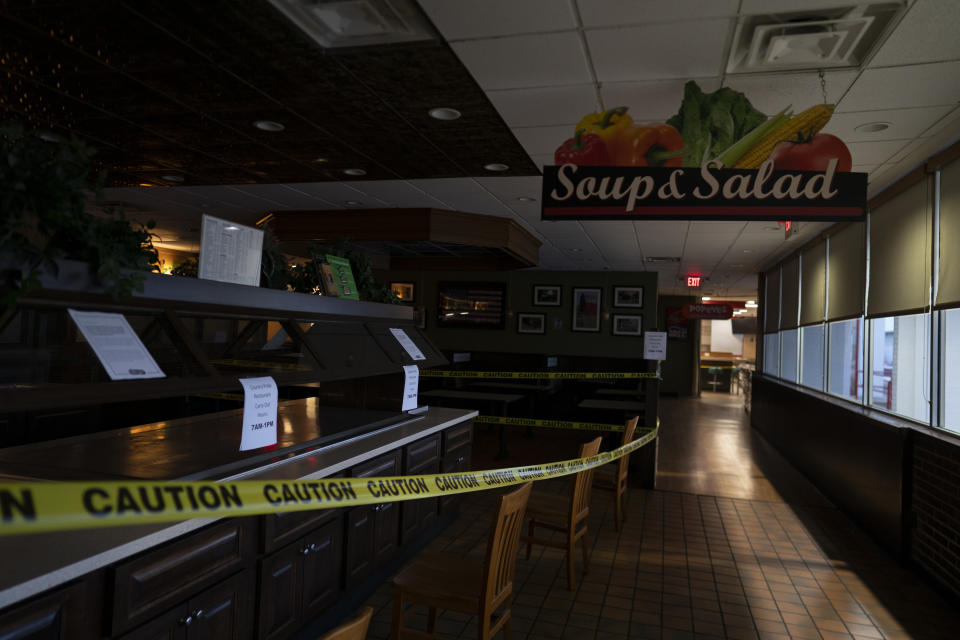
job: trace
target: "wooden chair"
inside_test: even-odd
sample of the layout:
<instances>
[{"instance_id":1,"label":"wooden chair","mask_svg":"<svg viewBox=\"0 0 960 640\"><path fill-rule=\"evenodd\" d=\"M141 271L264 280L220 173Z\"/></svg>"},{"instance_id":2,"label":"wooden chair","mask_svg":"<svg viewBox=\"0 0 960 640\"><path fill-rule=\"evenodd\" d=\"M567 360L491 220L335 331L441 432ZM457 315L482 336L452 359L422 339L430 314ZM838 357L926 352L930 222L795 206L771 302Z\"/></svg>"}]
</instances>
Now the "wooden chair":
<instances>
[{"instance_id":1,"label":"wooden chair","mask_svg":"<svg viewBox=\"0 0 960 640\"><path fill-rule=\"evenodd\" d=\"M322 636L319 640L364 640L373 612L373 608L369 606L365 606L357 617Z\"/></svg>"},{"instance_id":2,"label":"wooden chair","mask_svg":"<svg viewBox=\"0 0 960 640\"><path fill-rule=\"evenodd\" d=\"M568 589L574 589L574 557L576 541L582 538L583 570L587 574L589 561L586 534L593 469L577 473L570 484L569 496L565 497L542 491L533 491L526 513L530 518L527 535L520 539L527 544L526 558L530 558L533 543L565 549L567 553ZM599 450L601 438L582 444L579 454L580 458L595 455ZM536 526L565 534L566 538L562 541L553 539L535 537Z\"/></svg>"},{"instance_id":3,"label":"wooden chair","mask_svg":"<svg viewBox=\"0 0 960 640\"><path fill-rule=\"evenodd\" d=\"M393 610L391 640L400 640L405 637L436 638L437 609L451 610L479 616L479 640L489 640L502 628L505 640L509 635L514 573L524 514L532 485L528 483L502 497L490 532L485 558L482 562L450 553L424 553L393 578ZM403 628L404 603L422 604L429 607L427 633Z\"/></svg>"},{"instance_id":4,"label":"wooden chair","mask_svg":"<svg viewBox=\"0 0 960 640\"><path fill-rule=\"evenodd\" d=\"M616 531L620 531L622 521L626 520L625 501L625 496L627 489L627 483L629 459L629 455L625 455L615 462L596 469L594 476L593 487L599 490L612 491L615 505L615 523ZM638 415L625 422L621 447L632 441L638 422Z\"/></svg>"}]
</instances>

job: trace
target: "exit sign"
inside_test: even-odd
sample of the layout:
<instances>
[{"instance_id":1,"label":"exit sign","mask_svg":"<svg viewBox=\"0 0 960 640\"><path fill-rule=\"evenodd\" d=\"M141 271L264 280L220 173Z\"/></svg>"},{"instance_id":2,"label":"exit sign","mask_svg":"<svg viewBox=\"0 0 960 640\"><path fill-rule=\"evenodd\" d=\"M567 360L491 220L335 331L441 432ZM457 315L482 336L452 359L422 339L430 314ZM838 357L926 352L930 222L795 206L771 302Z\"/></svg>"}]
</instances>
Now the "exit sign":
<instances>
[{"instance_id":1,"label":"exit sign","mask_svg":"<svg viewBox=\"0 0 960 640\"><path fill-rule=\"evenodd\" d=\"M687 278L687 287L700 287L701 285L702 276L689 275Z\"/></svg>"}]
</instances>

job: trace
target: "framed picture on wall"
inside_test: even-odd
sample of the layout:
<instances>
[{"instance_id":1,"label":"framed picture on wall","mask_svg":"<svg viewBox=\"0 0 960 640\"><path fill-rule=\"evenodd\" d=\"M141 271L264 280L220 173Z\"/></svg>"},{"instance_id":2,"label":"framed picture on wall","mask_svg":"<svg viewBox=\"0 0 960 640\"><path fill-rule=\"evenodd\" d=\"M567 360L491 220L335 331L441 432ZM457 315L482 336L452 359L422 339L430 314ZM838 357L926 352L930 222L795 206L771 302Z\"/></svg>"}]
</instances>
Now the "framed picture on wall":
<instances>
[{"instance_id":1,"label":"framed picture on wall","mask_svg":"<svg viewBox=\"0 0 960 640\"><path fill-rule=\"evenodd\" d=\"M474 282L439 282L438 287L438 299L436 319L437 327L450 327L503 329L505 325L506 291L506 283Z\"/></svg>"},{"instance_id":2,"label":"framed picture on wall","mask_svg":"<svg viewBox=\"0 0 960 640\"><path fill-rule=\"evenodd\" d=\"M561 306L561 286L557 285L533 285L533 299L532 304L535 306Z\"/></svg>"},{"instance_id":3,"label":"framed picture on wall","mask_svg":"<svg viewBox=\"0 0 960 640\"><path fill-rule=\"evenodd\" d=\"M612 320L612 331L613 335L631 336L642 336L642 315L634 315L614 314Z\"/></svg>"},{"instance_id":4,"label":"framed picture on wall","mask_svg":"<svg viewBox=\"0 0 960 640\"><path fill-rule=\"evenodd\" d=\"M390 286L393 294L402 302L412 302L414 298L414 284L412 283L392 282Z\"/></svg>"},{"instance_id":5,"label":"framed picture on wall","mask_svg":"<svg viewBox=\"0 0 960 640\"><path fill-rule=\"evenodd\" d=\"M643 308L643 292L644 290L642 286L615 286L613 290L614 301L613 302L613 307L636 308Z\"/></svg>"},{"instance_id":6,"label":"framed picture on wall","mask_svg":"<svg viewBox=\"0 0 960 640\"><path fill-rule=\"evenodd\" d=\"M545 334L545 314L541 313L517 313L517 333L528 334Z\"/></svg>"},{"instance_id":7,"label":"framed picture on wall","mask_svg":"<svg viewBox=\"0 0 960 640\"><path fill-rule=\"evenodd\" d=\"M600 331L601 298L602 290L598 288L573 288L572 319L571 327L573 331L596 332Z\"/></svg>"}]
</instances>

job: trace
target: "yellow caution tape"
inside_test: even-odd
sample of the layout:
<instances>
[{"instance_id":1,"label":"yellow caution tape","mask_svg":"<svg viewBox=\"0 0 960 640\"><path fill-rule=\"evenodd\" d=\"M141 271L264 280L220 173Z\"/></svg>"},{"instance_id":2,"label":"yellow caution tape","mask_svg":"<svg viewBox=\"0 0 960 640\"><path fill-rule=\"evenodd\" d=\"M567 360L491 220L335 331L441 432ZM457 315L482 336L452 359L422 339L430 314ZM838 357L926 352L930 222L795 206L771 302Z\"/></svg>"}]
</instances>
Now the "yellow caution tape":
<instances>
[{"instance_id":1,"label":"yellow caution tape","mask_svg":"<svg viewBox=\"0 0 960 640\"><path fill-rule=\"evenodd\" d=\"M637 439L612 451L588 457L538 465L456 473L393 477L221 482L62 482L0 483L0 535L28 534L38 532L179 521L192 518L231 517L366 505L441 496L496 488L571 474L607 464L642 447L657 438L657 427Z\"/></svg>"},{"instance_id":2,"label":"yellow caution tape","mask_svg":"<svg viewBox=\"0 0 960 640\"><path fill-rule=\"evenodd\" d=\"M486 379L527 379L531 380L546 379L595 380L602 379L606 380L629 379L651 379L660 377L654 372L517 372L495 371L456 371L427 369L420 372L421 377L471 378Z\"/></svg>"},{"instance_id":3,"label":"yellow caution tape","mask_svg":"<svg viewBox=\"0 0 960 640\"><path fill-rule=\"evenodd\" d=\"M231 367L265 369L277 369L303 371L312 371L310 367L298 364L263 361L258 361L234 359L216 359L211 361L212 364Z\"/></svg>"},{"instance_id":4,"label":"yellow caution tape","mask_svg":"<svg viewBox=\"0 0 960 640\"><path fill-rule=\"evenodd\" d=\"M480 415L473 419L476 423L495 424L518 426L538 427L592 431L605 431L622 432L625 427L621 424L614 424L570 421L491 416Z\"/></svg>"}]
</instances>

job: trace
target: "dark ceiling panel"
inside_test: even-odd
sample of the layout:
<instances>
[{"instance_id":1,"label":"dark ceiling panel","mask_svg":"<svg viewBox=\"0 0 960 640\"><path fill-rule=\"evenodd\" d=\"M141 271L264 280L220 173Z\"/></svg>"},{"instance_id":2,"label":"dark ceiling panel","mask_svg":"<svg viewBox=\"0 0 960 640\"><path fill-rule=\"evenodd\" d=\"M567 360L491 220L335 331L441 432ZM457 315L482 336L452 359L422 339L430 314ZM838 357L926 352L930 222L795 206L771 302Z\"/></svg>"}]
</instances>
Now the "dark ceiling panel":
<instances>
[{"instance_id":1,"label":"dark ceiling panel","mask_svg":"<svg viewBox=\"0 0 960 640\"><path fill-rule=\"evenodd\" d=\"M484 164L501 161L512 168L501 175L536 175L540 173L446 43L422 43L330 51L318 46L264 0L167 1L143 3L90 0L27 3L7 0L0 11L0 59L8 76L0 86L0 116L60 131L69 130L104 148L99 158L111 170L109 185L129 185L157 181L163 174L180 173L188 184L305 182L356 179L341 172L349 167L367 170L365 179L409 179L485 175ZM425 112L436 105L457 108L465 117L451 122L432 120ZM251 126L258 119L277 120L287 127L282 133L266 133Z\"/></svg>"}]
</instances>

